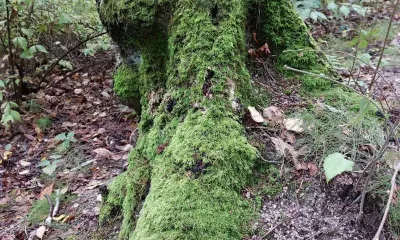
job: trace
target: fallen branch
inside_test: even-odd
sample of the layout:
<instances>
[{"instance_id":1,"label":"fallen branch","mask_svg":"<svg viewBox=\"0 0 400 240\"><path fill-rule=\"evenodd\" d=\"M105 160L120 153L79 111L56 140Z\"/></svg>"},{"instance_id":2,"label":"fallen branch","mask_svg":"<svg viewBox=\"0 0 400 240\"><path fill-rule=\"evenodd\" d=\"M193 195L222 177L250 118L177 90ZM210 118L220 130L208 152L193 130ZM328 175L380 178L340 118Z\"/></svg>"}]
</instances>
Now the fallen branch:
<instances>
[{"instance_id":1,"label":"fallen branch","mask_svg":"<svg viewBox=\"0 0 400 240\"><path fill-rule=\"evenodd\" d=\"M380 239L380 235L382 231L387 218L387 216L389 212L396 186L396 181L397 175L400 169L400 162L396 167L395 171L393 174L391 182L391 189L389 194L389 198L387 203L383 217L379 227L373 239L374 240L378 240Z\"/></svg>"}]
</instances>

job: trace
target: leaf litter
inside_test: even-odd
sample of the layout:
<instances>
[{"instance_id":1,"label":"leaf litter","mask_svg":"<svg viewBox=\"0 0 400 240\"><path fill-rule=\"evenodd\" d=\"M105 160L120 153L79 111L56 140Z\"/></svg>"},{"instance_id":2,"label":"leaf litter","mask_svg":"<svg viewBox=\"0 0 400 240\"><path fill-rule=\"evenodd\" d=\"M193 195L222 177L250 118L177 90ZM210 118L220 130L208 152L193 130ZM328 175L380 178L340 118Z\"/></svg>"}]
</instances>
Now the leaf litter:
<instances>
[{"instance_id":1,"label":"leaf litter","mask_svg":"<svg viewBox=\"0 0 400 240\"><path fill-rule=\"evenodd\" d=\"M64 79L62 72L55 71L51 77L55 81L48 87L28 96L30 102L40 105L42 110L38 112L31 112L27 106L21 106L21 116L24 120L12 135L0 130L0 151L2 164L0 164L0 232L11 239L15 239L25 235L25 231L35 233L39 239L49 239L53 236L64 238L68 236L77 236L81 239L91 239L93 234L97 231L97 217L100 205L99 198L99 187L107 183L126 168L128 154L135 144L132 140L132 136L136 131L136 118L130 114L132 109L121 104L112 93L112 67L115 62L110 51L95 57L104 59L102 69L109 69L100 75L95 69L89 69L85 72L78 73ZM65 198L60 201L59 215L64 216L61 220L68 228L65 232L51 225L47 229L42 226L26 222L21 225L21 220L27 216L33 204L41 199L44 203L45 215L49 210L49 206L44 196L54 194L52 189L60 189ZM51 125L44 130L37 127L36 121L44 117L51 119ZM59 146L72 136L76 141L69 142L66 152L57 152ZM110 236L117 233L111 230ZM8 150L3 150L6 145Z\"/></svg>"}]
</instances>

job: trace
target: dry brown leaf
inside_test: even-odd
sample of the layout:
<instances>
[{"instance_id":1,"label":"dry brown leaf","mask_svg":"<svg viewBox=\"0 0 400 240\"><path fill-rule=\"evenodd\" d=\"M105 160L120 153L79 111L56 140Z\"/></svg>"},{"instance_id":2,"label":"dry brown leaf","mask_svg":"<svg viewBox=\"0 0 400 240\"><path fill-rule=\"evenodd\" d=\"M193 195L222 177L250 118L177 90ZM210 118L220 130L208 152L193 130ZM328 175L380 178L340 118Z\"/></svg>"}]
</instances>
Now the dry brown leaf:
<instances>
[{"instance_id":1,"label":"dry brown leaf","mask_svg":"<svg viewBox=\"0 0 400 240\"><path fill-rule=\"evenodd\" d=\"M94 151L96 154L96 158L104 158L108 159L112 158L112 156L113 154L108 150L104 148L97 148L99 149L95 149Z\"/></svg>"},{"instance_id":2,"label":"dry brown leaf","mask_svg":"<svg viewBox=\"0 0 400 240\"><path fill-rule=\"evenodd\" d=\"M271 139L275 146L276 151L281 155L284 156L286 156L286 150L289 152L292 158L294 165L296 166L299 164L298 159L298 154L292 146L281 139L282 138L271 137Z\"/></svg>"},{"instance_id":3,"label":"dry brown leaf","mask_svg":"<svg viewBox=\"0 0 400 240\"><path fill-rule=\"evenodd\" d=\"M255 122L260 123L264 122L264 119L260 113L253 107L250 107L249 105L248 109L251 115L251 117Z\"/></svg>"},{"instance_id":4,"label":"dry brown leaf","mask_svg":"<svg viewBox=\"0 0 400 240\"><path fill-rule=\"evenodd\" d=\"M302 119L294 118L288 118L284 120L284 124L286 129L290 131L292 131L298 133L302 133L304 130L303 125L303 121Z\"/></svg>"},{"instance_id":5,"label":"dry brown leaf","mask_svg":"<svg viewBox=\"0 0 400 240\"><path fill-rule=\"evenodd\" d=\"M36 235L35 233L36 237L38 237L40 239L42 239L46 230L46 227L44 226L40 226L36 231Z\"/></svg>"},{"instance_id":6,"label":"dry brown leaf","mask_svg":"<svg viewBox=\"0 0 400 240\"><path fill-rule=\"evenodd\" d=\"M73 127L77 125L78 124L74 123L66 121L67 122L63 122L61 126L62 128Z\"/></svg>"},{"instance_id":7,"label":"dry brown leaf","mask_svg":"<svg viewBox=\"0 0 400 240\"><path fill-rule=\"evenodd\" d=\"M42 190L39 196L39 199L43 199L46 194L49 195L52 193L54 185L54 183L52 183L52 184Z\"/></svg>"},{"instance_id":8,"label":"dry brown leaf","mask_svg":"<svg viewBox=\"0 0 400 240\"><path fill-rule=\"evenodd\" d=\"M131 144L128 144L124 146L115 146L116 148L117 149L121 151L122 151L126 152L131 150L133 147Z\"/></svg>"},{"instance_id":9,"label":"dry brown leaf","mask_svg":"<svg viewBox=\"0 0 400 240\"><path fill-rule=\"evenodd\" d=\"M393 169L396 169L397 166L400 162L400 152L394 149L391 149L387 150L383 158L388 165Z\"/></svg>"},{"instance_id":10,"label":"dry brown leaf","mask_svg":"<svg viewBox=\"0 0 400 240\"><path fill-rule=\"evenodd\" d=\"M309 162L308 165L308 169L311 176L316 176L319 172L319 170L315 163Z\"/></svg>"},{"instance_id":11,"label":"dry brown leaf","mask_svg":"<svg viewBox=\"0 0 400 240\"><path fill-rule=\"evenodd\" d=\"M90 190L95 188L103 184L103 182L98 180L93 180L91 181L90 181L86 188L86 189Z\"/></svg>"},{"instance_id":12,"label":"dry brown leaf","mask_svg":"<svg viewBox=\"0 0 400 240\"><path fill-rule=\"evenodd\" d=\"M0 199L0 205L6 205L10 199L7 194L5 197Z\"/></svg>"},{"instance_id":13,"label":"dry brown leaf","mask_svg":"<svg viewBox=\"0 0 400 240\"><path fill-rule=\"evenodd\" d=\"M21 159L19 163L24 167L30 166L31 164L32 163L22 160Z\"/></svg>"},{"instance_id":14,"label":"dry brown leaf","mask_svg":"<svg viewBox=\"0 0 400 240\"><path fill-rule=\"evenodd\" d=\"M3 156L3 160L5 160L10 159L8 158L12 156L12 152L10 151L4 151Z\"/></svg>"},{"instance_id":15,"label":"dry brown leaf","mask_svg":"<svg viewBox=\"0 0 400 240\"><path fill-rule=\"evenodd\" d=\"M83 89L75 89L74 92L76 94L82 94L83 93Z\"/></svg>"},{"instance_id":16,"label":"dry brown leaf","mask_svg":"<svg viewBox=\"0 0 400 240\"><path fill-rule=\"evenodd\" d=\"M269 107L264 109L263 112L263 117L267 119L269 121L276 123L282 123L282 121L284 117L284 111L281 109L275 106L271 106Z\"/></svg>"},{"instance_id":17,"label":"dry brown leaf","mask_svg":"<svg viewBox=\"0 0 400 240\"><path fill-rule=\"evenodd\" d=\"M30 171L28 169L18 172L20 175L25 175L29 174Z\"/></svg>"}]
</instances>

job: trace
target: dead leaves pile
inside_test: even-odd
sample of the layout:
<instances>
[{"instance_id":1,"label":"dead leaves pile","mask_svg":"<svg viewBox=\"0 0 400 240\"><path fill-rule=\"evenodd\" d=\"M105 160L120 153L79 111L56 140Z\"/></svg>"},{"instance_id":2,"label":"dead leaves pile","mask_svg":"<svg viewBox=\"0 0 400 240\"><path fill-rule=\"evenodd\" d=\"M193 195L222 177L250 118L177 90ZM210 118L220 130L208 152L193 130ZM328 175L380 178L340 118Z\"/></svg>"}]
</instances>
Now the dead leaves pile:
<instances>
[{"instance_id":1,"label":"dead leaves pile","mask_svg":"<svg viewBox=\"0 0 400 240\"><path fill-rule=\"evenodd\" d=\"M300 162L299 158L307 154L308 150L307 145L303 146L296 150L294 146L296 142L296 136L300 136L304 131L305 125L303 120L299 118L286 118L283 110L275 106L271 106L263 109L262 114L255 108L250 106L248 109L249 114L254 123L261 125L270 126L276 130L279 130L280 134L279 136L271 136L270 139L276 153L279 157L290 158L297 171L302 171L300 170L308 171L311 176L316 176L319 172L318 168L315 163L309 162Z\"/></svg>"}]
</instances>

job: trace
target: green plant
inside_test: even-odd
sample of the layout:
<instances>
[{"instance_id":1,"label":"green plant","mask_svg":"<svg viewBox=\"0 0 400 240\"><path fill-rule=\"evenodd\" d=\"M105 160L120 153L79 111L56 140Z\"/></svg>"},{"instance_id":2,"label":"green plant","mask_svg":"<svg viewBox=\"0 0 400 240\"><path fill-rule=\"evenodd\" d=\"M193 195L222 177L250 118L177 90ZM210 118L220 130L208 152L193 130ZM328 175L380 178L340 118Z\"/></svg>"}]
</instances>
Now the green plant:
<instances>
[{"instance_id":1,"label":"green plant","mask_svg":"<svg viewBox=\"0 0 400 240\"><path fill-rule=\"evenodd\" d=\"M74 132L70 132L68 133L63 133L59 134L54 138L57 140L62 142L57 146L56 151L60 152L64 152L68 150L70 147L71 142L74 143L78 141L74 138Z\"/></svg>"},{"instance_id":2,"label":"green plant","mask_svg":"<svg viewBox=\"0 0 400 240\"><path fill-rule=\"evenodd\" d=\"M15 103L11 101L4 101L0 107L2 111L2 117L0 122L7 128L9 128L11 123L17 121L21 121L21 119L20 115L16 110L15 112L14 108L18 108L18 105Z\"/></svg>"},{"instance_id":3,"label":"green plant","mask_svg":"<svg viewBox=\"0 0 400 240\"><path fill-rule=\"evenodd\" d=\"M50 176L53 174L57 167L57 165L61 160L61 156L59 155L52 155L51 157L50 155L50 160L46 160L48 159L41 161L38 165L38 167L45 167L42 169L43 173L44 173Z\"/></svg>"},{"instance_id":4,"label":"green plant","mask_svg":"<svg viewBox=\"0 0 400 240\"><path fill-rule=\"evenodd\" d=\"M51 119L51 118L47 117L49 116L45 116L41 118L36 121L36 123L41 130L44 130L50 127L51 127L52 123L53 123Z\"/></svg>"}]
</instances>

